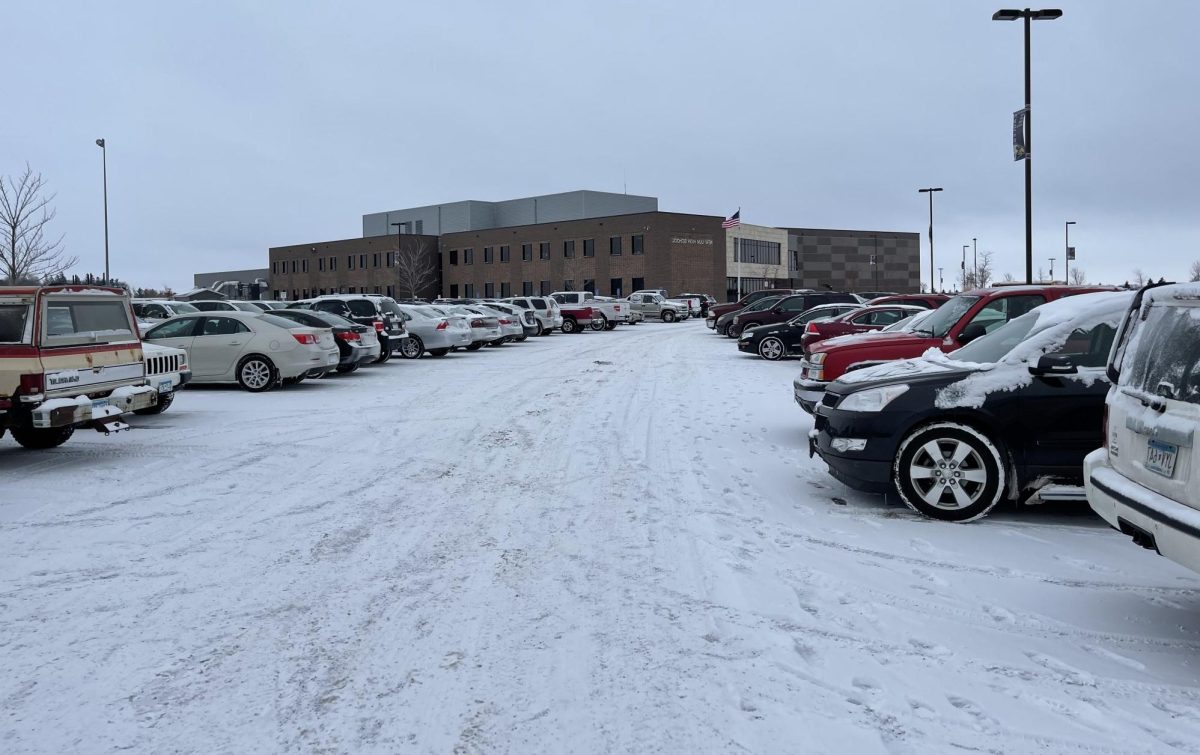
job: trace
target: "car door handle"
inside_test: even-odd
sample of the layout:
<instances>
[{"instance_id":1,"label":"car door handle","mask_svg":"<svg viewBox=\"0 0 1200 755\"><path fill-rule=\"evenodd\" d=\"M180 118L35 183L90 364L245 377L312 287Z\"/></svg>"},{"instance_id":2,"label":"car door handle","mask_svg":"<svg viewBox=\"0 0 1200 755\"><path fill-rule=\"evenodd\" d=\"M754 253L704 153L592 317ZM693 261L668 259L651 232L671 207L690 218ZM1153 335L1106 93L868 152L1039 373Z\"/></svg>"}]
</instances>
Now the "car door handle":
<instances>
[{"instance_id":1,"label":"car door handle","mask_svg":"<svg viewBox=\"0 0 1200 755\"><path fill-rule=\"evenodd\" d=\"M227 346L228 345L241 345L240 341L235 340L235 341L228 342Z\"/></svg>"}]
</instances>

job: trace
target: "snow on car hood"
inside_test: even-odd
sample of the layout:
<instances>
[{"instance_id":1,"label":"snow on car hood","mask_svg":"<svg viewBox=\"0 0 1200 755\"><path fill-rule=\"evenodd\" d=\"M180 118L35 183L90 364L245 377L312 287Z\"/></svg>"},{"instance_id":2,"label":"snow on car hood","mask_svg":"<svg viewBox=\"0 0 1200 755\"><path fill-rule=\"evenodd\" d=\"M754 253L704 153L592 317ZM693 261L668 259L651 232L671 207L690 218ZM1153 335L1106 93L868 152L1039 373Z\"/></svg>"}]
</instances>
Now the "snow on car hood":
<instances>
[{"instance_id":1,"label":"snow on car hood","mask_svg":"<svg viewBox=\"0 0 1200 755\"><path fill-rule=\"evenodd\" d=\"M884 341L895 344L916 344L927 343L940 340L917 336L904 332L887 332L873 331L870 332L844 335L822 340L812 346L811 352L827 351L840 346L850 347Z\"/></svg>"},{"instance_id":2,"label":"snow on car hood","mask_svg":"<svg viewBox=\"0 0 1200 755\"><path fill-rule=\"evenodd\" d=\"M892 379L900 379L914 377L923 377L936 374L958 371L972 367L964 363L953 363L945 359L943 354L934 347L920 357L881 363L849 372L838 378L838 382L852 384Z\"/></svg>"}]
</instances>

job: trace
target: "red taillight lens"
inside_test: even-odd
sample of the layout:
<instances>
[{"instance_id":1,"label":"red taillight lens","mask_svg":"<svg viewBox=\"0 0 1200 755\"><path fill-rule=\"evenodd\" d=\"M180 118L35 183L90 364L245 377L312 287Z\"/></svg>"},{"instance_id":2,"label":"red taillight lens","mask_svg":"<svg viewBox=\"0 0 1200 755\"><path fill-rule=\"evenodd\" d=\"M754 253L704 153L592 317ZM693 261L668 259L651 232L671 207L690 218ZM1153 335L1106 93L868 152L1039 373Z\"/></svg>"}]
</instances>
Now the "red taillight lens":
<instances>
[{"instance_id":1,"label":"red taillight lens","mask_svg":"<svg viewBox=\"0 0 1200 755\"><path fill-rule=\"evenodd\" d=\"M316 335L309 333L293 333L293 336L298 343L305 344L317 344L317 339Z\"/></svg>"},{"instance_id":2,"label":"red taillight lens","mask_svg":"<svg viewBox=\"0 0 1200 755\"><path fill-rule=\"evenodd\" d=\"M377 333L383 332L385 330L385 326L384 322L380 319L376 319L374 322L374 326Z\"/></svg>"},{"instance_id":3,"label":"red taillight lens","mask_svg":"<svg viewBox=\"0 0 1200 755\"><path fill-rule=\"evenodd\" d=\"M815 323L811 322L806 325L806 332L815 334L818 333L818 329Z\"/></svg>"},{"instance_id":4,"label":"red taillight lens","mask_svg":"<svg viewBox=\"0 0 1200 755\"><path fill-rule=\"evenodd\" d=\"M448 321L443 320L436 326L435 330L444 330L448 328Z\"/></svg>"},{"instance_id":5,"label":"red taillight lens","mask_svg":"<svg viewBox=\"0 0 1200 755\"><path fill-rule=\"evenodd\" d=\"M20 392L23 394L38 394L42 393L44 388L43 379L43 374L38 373L34 374L24 374L20 376Z\"/></svg>"},{"instance_id":6,"label":"red taillight lens","mask_svg":"<svg viewBox=\"0 0 1200 755\"><path fill-rule=\"evenodd\" d=\"M509 320L507 319L499 319L499 321L498 321L500 325L507 325L511 324Z\"/></svg>"},{"instance_id":7,"label":"red taillight lens","mask_svg":"<svg viewBox=\"0 0 1200 755\"><path fill-rule=\"evenodd\" d=\"M336 337L344 341L361 341L361 337L359 333L351 331L336 332Z\"/></svg>"}]
</instances>

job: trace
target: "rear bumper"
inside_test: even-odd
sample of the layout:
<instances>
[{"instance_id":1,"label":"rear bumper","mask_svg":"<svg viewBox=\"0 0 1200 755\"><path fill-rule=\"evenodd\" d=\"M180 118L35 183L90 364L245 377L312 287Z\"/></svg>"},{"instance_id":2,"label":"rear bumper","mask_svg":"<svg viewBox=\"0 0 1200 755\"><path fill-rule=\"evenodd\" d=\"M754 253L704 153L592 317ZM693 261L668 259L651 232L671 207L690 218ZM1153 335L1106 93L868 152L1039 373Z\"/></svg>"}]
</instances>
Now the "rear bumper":
<instances>
[{"instance_id":1,"label":"rear bumper","mask_svg":"<svg viewBox=\"0 0 1200 755\"><path fill-rule=\"evenodd\" d=\"M153 407L158 402L158 390L150 385L119 387L106 397L93 399L87 397L51 399L41 404L31 412L32 426L40 429L82 425L142 409Z\"/></svg>"},{"instance_id":2,"label":"rear bumper","mask_svg":"<svg viewBox=\"0 0 1200 755\"><path fill-rule=\"evenodd\" d=\"M1200 572L1200 511L1165 497L1123 476L1110 467L1107 449L1099 449L1086 456L1084 464L1086 494L1089 504L1109 525L1130 536L1139 544L1155 550L1161 555L1194 571Z\"/></svg>"}]
</instances>

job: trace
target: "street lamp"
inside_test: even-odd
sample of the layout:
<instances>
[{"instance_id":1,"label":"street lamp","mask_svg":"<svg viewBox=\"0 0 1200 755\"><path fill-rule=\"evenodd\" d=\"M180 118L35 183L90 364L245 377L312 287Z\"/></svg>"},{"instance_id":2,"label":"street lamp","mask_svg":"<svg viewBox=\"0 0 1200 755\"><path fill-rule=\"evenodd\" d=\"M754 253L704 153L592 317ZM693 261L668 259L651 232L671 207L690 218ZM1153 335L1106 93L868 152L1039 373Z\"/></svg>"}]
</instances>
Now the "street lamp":
<instances>
[{"instance_id":1,"label":"street lamp","mask_svg":"<svg viewBox=\"0 0 1200 755\"><path fill-rule=\"evenodd\" d=\"M1054 282L1053 264L1056 258L1050 256L1049 260L1050 264L1050 283L1053 284Z\"/></svg>"},{"instance_id":2,"label":"street lamp","mask_svg":"<svg viewBox=\"0 0 1200 755\"><path fill-rule=\"evenodd\" d=\"M966 291L967 276L965 266L965 254L967 249L969 245L962 245L962 254L961 271L963 290Z\"/></svg>"},{"instance_id":3,"label":"street lamp","mask_svg":"<svg viewBox=\"0 0 1200 755\"><path fill-rule=\"evenodd\" d=\"M973 237L972 243L974 260L973 264L974 270L974 283L976 287L980 287L978 268L977 245L977 239Z\"/></svg>"},{"instance_id":4,"label":"street lamp","mask_svg":"<svg viewBox=\"0 0 1200 755\"><path fill-rule=\"evenodd\" d=\"M106 144L105 139L101 138L95 141L96 145L102 149L103 188L104 206L104 226L105 248L105 283L107 284L109 280L109 238L108 227L107 194L106 159Z\"/></svg>"},{"instance_id":5,"label":"street lamp","mask_svg":"<svg viewBox=\"0 0 1200 755\"><path fill-rule=\"evenodd\" d=\"M1033 259L1032 242L1032 182L1031 153L1032 145L1030 51L1030 20L1053 20L1062 16L1062 11L1058 9L1031 10L1027 8L1022 10L1010 9L1001 9L994 13L992 20L999 21L1014 21L1020 19L1024 19L1024 34L1025 142L1025 151L1023 157L1025 164L1025 206L1026 228L1026 282L1031 284Z\"/></svg>"},{"instance_id":6,"label":"street lamp","mask_svg":"<svg viewBox=\"0 0 1200 755\"><path fill-rule=\"evenodd\" d=\"M1069 262L1072 257L1072 250L1069 244L1069 226L1077 223L1074 221L1066 221L1064 227L1065 246L1064 255L1064 281L1069 284L1070 283L1069 272Z\"/></svg>"},{"instance_id":7,"label":"street lamp","mask_svg":"<svg viewBox=\"0 0 1200 755\"><path fill-rule=\"evenodd\" d=\"M934 289L934 279L933 275L934 263L934 246L933 223L933 193L943 191L943 187L931 187L929 188L918 189L919 193L928 193L929 197L929 230L930 252L930 274L931 276L930 285L931 294Z\"/></svg>"}]
</instances>

